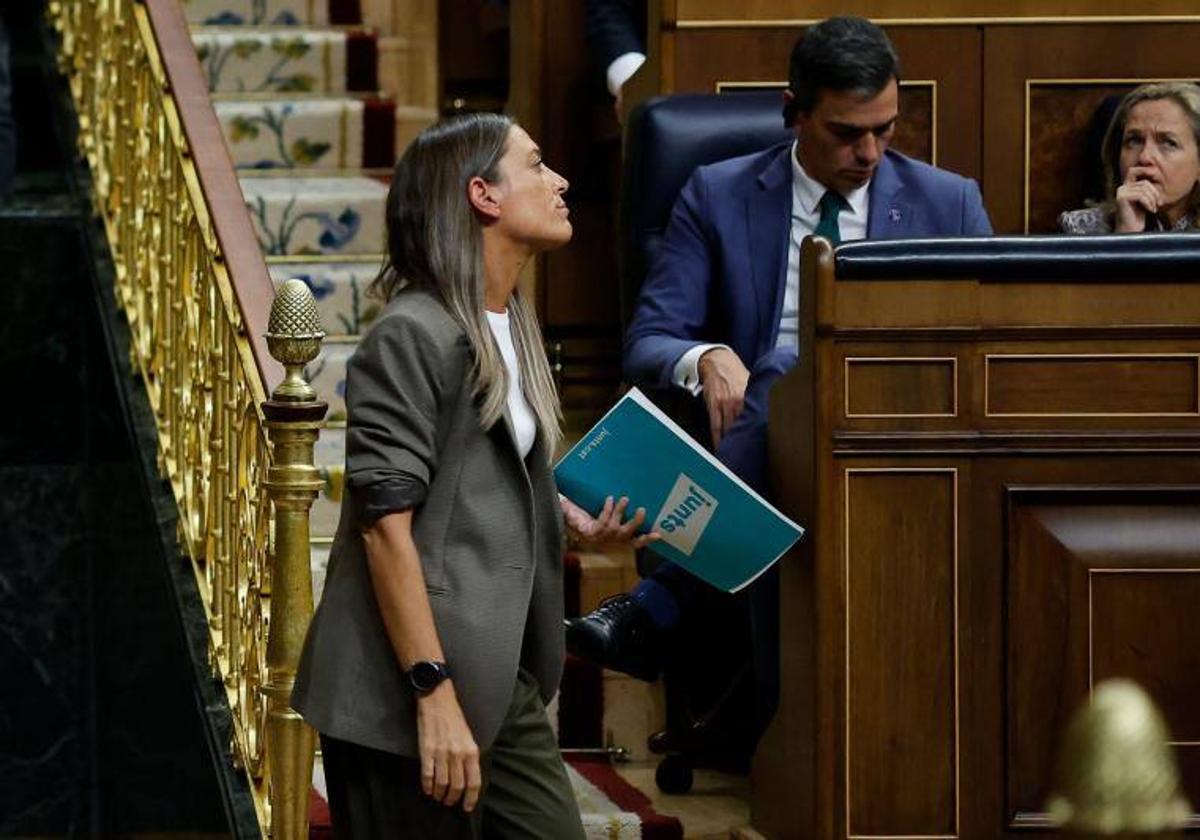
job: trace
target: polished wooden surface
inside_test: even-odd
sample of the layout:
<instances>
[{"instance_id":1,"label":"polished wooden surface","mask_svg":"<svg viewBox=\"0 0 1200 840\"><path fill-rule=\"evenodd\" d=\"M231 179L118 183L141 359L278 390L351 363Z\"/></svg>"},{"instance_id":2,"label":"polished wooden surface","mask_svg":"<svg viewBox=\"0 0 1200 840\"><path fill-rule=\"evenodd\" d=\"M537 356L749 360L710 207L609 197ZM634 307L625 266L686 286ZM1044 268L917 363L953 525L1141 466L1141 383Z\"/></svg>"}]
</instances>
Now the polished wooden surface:
<instances>
[{"instance_id":1,"label":"polished wooden surface","mask_svg":"<svg viewBox=\"0 0 1200 840\"><path fill-rule=\"evenodd\" d=\"M910 95L903 102L896 148L923 159L933 159L930 137L936 135L936 165L978 179L995 229L1002 233L1053 233L1059 213L1084 205L1083 173L1099 167L1098 150L1087 146L1087 129L1098 104L1108 95L1124 93L1143 80L1197 77L1191 46L1200 35L1200 6L1175 3L1064 3L1056 4L920 2L906 4L861 2L848 7L805 6L801 16L793 3L682 0L675 6L666 2L650 13L649 61L630 86L627 105L657 93L712 92L729 83L777 82L785 77L790 48L806 24L830 14L859 13L882 20L900 56L904 79L936 81L936 96L926 103ZM687 26L688 21L727 19L729 26Z\"/></svg>"},{"instance_id":2,"label":"polished wooden surface","mask_svg":"<svg viewBox=\"0 0 1200 840\"><path fill-rule=\"evenodd\" d=\"M615 400L620 377L620 336L618 267L617 196L620 177L620 128L612 102L589 60L582 3L561 3L548 0L513 0L509 17L512 35L509 109L542 147L544 161L571 181L567 196L574 231L571 246L538 257L533 285L543 332L553 360L562 364L559 385L569 424L582 430L590 426Z\"/></svg>"},{"instance_id":3,"label":"polished wooden surface","mask_svg":"<svg viewBox=\"0 0 1200 840\"><path fill-rule=\"evenodd\" d=\"M1050 417L1136 415L1150 417L1181 416L1200 417L1197 389L1200 355L1149 355L1129 354L1095 355L995 354L985 358L985 416Z\"/></svg>"},{"instance_id":4,"label":"polished wooden surface","mask_svg":"<svg viewBox=\"0 0 1200 840\"><path fill-rule=\"evenodd\" d=\"M979 55L982 45L979 28L962 25L888 30L903 61L904 77L900 106L901 115L893 145L902 152L973 177L979 177L981 141L978 111L982 88L979 63L972 64L965 57ZM713 93L730 84L781 84L786 78L788 58L799 31L795 26L768 29L731 31L703 30L675 33L671 39L674 54L673 85L662 90L678 93Z\"/></svg>"},{"instance_id":5,"label":"polished wooden surface","mask_svg":"<svg viewBox=\"0 0 1200 840\"><path fill-rule=\"evenodd\" d=\"M1079 206L1077 189L1082 151L1078 146L1056 145L1054 125L1063 126L1063 141L1080 141L1079 129L1090 116L1084 103L1096 98L1095 88L1112 93L1111 80L1149 81L1167 78L1196 78L1197 72L1192 44L1200 37L1200 23L1145 23L1123 25L988 26L984 35L982 119L984 136L983 183L985 202L998 232L1026 233L1026 195L1038 199L1027 232L1052 232L1057 212ZM1058 86L1060 103L1071 95L1062 95L1062 87L1078 87L1077 106L1053 108L1047 100L1046 80L1054 81ZM1033 181L1059 184L1045 191L1026 192ZM1032 147L1027 163L1025 131L1028 113Z\"/></svg>"},{"instance_id":6,"label":"polished wooden surface","mask_svg":"<svg viewBox=\"0 0 1200 840\"><path fill-rule=\"evenodd\" d=\"M957 359L953 357L939 358L898 357L894 358L848 358L845 362L845 415L849 417L914 417L955 416L958 410L957 387Z\"/></svg>"},{"instance_id":7,"label":"polished wooden surface","mask_svg":"<svg viewBox=\"0 0 1200 840\"><path fill-rule=\"evenodd\" d=\"M763 742L754 770L754 825L769 838L927 837L988 838L1056 836L1044 811L1057 742L1066 718L1101 678L1129 675L1145 686L1167 715L1190 801L1200 802L1200 639L1193 614L1200 597L1200 420L1197 403L1200 279L1170 283L1132 275L1124 281L905 279L836 281L828 253L806 244L800 335L813 351L772 392L770 446L775 499L810 530L801 545L781 562L783 671L780 712Z\"/></svg>"},{"instance_id":8,"label":"polished wooden surface","mask_svg":"<svg viewBox=\"0 0 1200 840\"><path fill-rule=\"evenodd\" d=\"M957 832L956 570L957 564L956 515L957 476L953 468L883 468L846 469L844 528L846 643L845 700L846 830L847 835L937 835ZM899 785L897 779L921 778L921 785Z\"/></svg>"},{"instance_id":9,"label":"polished wooden surface","mask_svg":"<svg viewBox=\"0 0 1200 840\"><path fill-rule=\"evenodd\" d=\"M742 0L733 4L728 0L673 0L669 21L681 25L695 21L713 22L819 20L830 16L847 14L886 19L1003 18L1030 18L1097 16L1196 15L1199 11L1192 0L1027 0L810 0L802 4L789 0Z\"/></svg>"},{"instance_id":10,"label":"polished wooden surface","mask_svg":"<svg viewBox=\"0 0 1200 840\"><path fill-rule=\"evenodd\" d=\"M1009 628L1007 651L1010 721L1007 730L1006 756L1011 769L1006 792L1014 824L1035 822L1050 781L1043 744L1057 741L1062 723L1078 697L1104 678L1118 676L1135 678L1147 688L1164 712L1175 741L1197 742L1196 693L1200 688L1197 622L1190 619L1199 601L1200 496L1195 492L1142 487L1100 488L1010 489L1004 498L1010 515L1006 622ZM1200 781L1192 766L1184 765L1184 779L1194 801Z\"/></svg>"}]
</instances>

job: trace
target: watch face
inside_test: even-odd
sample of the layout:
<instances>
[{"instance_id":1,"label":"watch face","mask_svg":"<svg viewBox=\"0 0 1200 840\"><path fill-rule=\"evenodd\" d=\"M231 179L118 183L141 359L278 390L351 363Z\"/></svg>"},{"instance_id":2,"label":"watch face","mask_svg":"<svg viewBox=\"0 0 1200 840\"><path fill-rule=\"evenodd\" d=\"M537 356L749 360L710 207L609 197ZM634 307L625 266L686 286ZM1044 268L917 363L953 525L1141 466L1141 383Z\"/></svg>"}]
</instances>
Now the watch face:
<instances>
[{"instance_id":1,"label":"watch face","mask_svg":"<svg viewBox=\"0 0 1200 840\"><path fill-rule=\"evenodd\" d=\"M427 661L421 661L414 664L410 672L410 679L414 689L420 692L427 692L433 690L441 681L443 677L442 669L435 663Z\"/></svg>"}]
</instances>

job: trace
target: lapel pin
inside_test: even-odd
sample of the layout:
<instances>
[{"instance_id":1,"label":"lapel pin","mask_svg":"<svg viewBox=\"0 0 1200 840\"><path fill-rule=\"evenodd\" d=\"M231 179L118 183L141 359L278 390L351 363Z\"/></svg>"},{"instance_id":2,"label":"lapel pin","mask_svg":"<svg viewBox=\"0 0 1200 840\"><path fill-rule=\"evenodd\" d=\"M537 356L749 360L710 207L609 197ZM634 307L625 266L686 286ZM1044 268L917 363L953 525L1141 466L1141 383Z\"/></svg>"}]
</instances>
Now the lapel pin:
<instances>
[{"instance_id":1,"label":"lapel pin","mask_svg":"<svg viewBox=\"0 0 1200 840\"><path fill-rule=\"evenodd\" d=\"M902 214L898 208L889 208L888 215L889 219L893 222L898 222L902 219Z\"/></svg>"}]
</instances>

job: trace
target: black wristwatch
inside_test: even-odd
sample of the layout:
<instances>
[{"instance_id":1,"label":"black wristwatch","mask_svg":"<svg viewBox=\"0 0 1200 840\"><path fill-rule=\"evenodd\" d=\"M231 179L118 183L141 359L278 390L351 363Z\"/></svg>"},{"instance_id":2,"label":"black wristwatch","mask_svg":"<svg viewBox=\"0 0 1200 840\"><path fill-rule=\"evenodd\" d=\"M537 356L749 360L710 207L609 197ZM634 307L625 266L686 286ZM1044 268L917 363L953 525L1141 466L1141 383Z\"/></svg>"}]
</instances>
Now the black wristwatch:
<instances>
[{"instance_id":1,"label":"black wristwatch","mask_svg":"<svg viewBox=\"0 0 1200 840\"><path fill-rule=\"evenodd\" d=\"M407 674L410 684L418 697L427 695L445 680L451 677L447 664L442 662L422 660L415 662Z\"/></svg>"}]
</instances>

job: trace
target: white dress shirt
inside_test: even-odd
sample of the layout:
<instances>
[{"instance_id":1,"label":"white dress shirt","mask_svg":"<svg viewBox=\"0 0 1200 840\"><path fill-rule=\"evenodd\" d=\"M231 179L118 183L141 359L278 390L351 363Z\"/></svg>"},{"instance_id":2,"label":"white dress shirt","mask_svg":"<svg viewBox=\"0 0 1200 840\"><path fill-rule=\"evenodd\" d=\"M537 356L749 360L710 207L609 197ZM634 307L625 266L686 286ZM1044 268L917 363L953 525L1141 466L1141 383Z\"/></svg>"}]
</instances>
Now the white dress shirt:
<instances>
[{"instance_id":1,"label":"white dress shirt","mask_svg":"<svg viewBox=\"0 0 1200 840\"><path fill-rule=\"evenodd\" d=\"M646 56L639 52L628 52L619 56L612 61L606 71L606 84L609 91L614 97L618 96L625 83L640 67L646 61Z\"/></svg>"},{"instance_id":2,"label":"white dress shirt","mask_svg":"<svg viewBox=\"0 0 1200 840\"><path fill-rule=\"evenodd\" d=\"M798 346L799 283L800 271L800 247L803 239L814 232L820 220L820 200L828 189L805 171L798 159L794 141L790 153L793 175L790 235L787 256L784 297L775 347ZM840 213L838 219L841 242L866 238L869 197L869 182L844 196L849 206ZM698 344L683 354L674 366L672 380L674 384L696 395L702 391L698 370L699 359L705 352L718 347L728 347L722 344Z\"/></svg>"}]
</instances>

